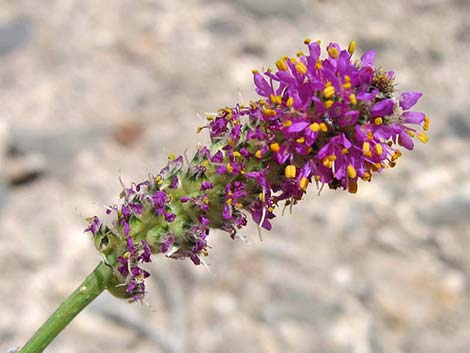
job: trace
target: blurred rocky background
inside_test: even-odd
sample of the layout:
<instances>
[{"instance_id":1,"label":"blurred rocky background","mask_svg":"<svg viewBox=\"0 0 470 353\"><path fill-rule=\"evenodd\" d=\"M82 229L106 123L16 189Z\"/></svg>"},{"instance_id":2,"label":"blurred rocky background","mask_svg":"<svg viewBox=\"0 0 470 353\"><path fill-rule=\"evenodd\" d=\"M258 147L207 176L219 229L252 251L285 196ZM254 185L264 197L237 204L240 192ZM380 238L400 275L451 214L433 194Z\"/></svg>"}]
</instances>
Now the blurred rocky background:
<instances>
[{"instance_id":1,"label":"blurred rocky background","mask_svg":"<svg viewBox=\"0 0 470 353\"><path fill-rule=\"evenodd\" d=\"M153 263L147 305L125 303L105 294L84 311L46 351L50 352L227 353L470 353L470 157L469 152L470 82L470 0L325 1L305 0L181 0L102 0L2 0L0 10L0 352L22 344L95 265L99 259L88 236L83 233L85 216L103 213L103 206L115 203L121 188L118 177L128 184L160 169L169 153L180 153L208 137L194 133L204 112L254 98L251 69L269 66L283 54L294 55L306 37L347 44L352 38L357 41L359 54L374 47L382 67L395 70L400 90L416 89L425 93L417 108L431 116L430 143L404 155L394 170L385 172L369 184L362 183L356 196L324 189L320 198L312 191L291 215L276 218L274 229L260 242L253 226L244 231L249 241L231 240L223 233L212 233L208 268L160 257Z\"/></svg>"}]
</instances>

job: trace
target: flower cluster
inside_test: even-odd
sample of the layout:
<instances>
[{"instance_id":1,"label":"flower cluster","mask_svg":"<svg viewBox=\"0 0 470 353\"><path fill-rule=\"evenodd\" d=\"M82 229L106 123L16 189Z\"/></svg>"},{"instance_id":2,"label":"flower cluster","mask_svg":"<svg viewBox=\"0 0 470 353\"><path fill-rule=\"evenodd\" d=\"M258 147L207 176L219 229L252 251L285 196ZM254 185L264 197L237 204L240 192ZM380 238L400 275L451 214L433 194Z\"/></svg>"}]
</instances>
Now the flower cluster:
<instances>
[{"instance_id":1,"label":"flower cluster","mask_svg":"<svg viewBox=\"0 0 470 353\"><path fill-rule=\"evenodd\" d=\"M209 130L211 144L197 148L193 158L184 168L183 157L171 157L169 163L157 176L124 190L121 196L122 204L108 209L116 215L113 229L103 225L97 217L93 217L87 230L93 234L98 248L110 263L115 263L117 280L126 286L126 296L139 301L145 292L144 279L149 275L139 264L150 262L150 253L162 253L175 258L189 257L195 264L199 264L208 247L206 240L210 227L227 231L233 238L246 223L248 213L261 228L271 229L270 221L281 201L290 206L300 201L312 182L321 188L325 185L333 189L341 188L356 193L359 180L370 181L373 174L394 166L401 155L399 146L413 150L413 136L425 143L429 140L425 132L416 130L421 125L423 130L429 129L429 120L425 113L410 111L422 95L417 92L405 92L395 97L394 73L374 68L374 51L366 52L358 61L352 60L356 42L351 42L347 49L341 49L337 43L329 43L325 59L320 57L320 43L306 40L307 53L299 52L294 58L282 57L275 64L276 70L253 71L255 90L262 98L245 105L224 108L209 116L207 125L200 128Z\"/></svg>"}]
</instances>

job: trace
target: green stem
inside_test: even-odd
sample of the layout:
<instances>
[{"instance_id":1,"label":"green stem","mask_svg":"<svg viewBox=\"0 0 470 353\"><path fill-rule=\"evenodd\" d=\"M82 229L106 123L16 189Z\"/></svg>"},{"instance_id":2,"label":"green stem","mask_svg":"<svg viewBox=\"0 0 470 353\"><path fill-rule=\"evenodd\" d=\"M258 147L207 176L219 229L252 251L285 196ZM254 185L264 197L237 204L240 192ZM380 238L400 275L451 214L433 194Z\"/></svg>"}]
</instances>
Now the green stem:
<instances>
[{"instance_id":1,"label":"green stem","mask_svg":"<svg viewBox=\"0 0 470 353\"><path fill-rule=\"evenodd\" d=\"M112 267L102 262L86 277L82 283L57 309L41 327L37 331L25 345L20 349L18 353L37 353L42 352L61 331L89 304L105 290L113 281L113 274Z\"/></svg>"}]
</instances>

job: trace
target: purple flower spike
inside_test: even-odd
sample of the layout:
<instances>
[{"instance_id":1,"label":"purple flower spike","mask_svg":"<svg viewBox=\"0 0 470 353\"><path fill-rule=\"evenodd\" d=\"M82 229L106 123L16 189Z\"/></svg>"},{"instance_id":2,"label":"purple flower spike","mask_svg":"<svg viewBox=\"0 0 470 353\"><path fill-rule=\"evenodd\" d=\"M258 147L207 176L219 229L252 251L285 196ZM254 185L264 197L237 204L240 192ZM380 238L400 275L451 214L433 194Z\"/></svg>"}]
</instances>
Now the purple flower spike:
<instances>
[{"instance_id":1,"label":"purple flower spike","mask_svg":"<svg viewBox=\"0 0 470 353\"><path fill-rule=\"evenodd\" d=\"M254 89L260 97L247 105L235 104L208 115L207 125L200 128L209 130L210 145L197 147L192 159L170 156L167 164L158 175L140 183L133 183L121 193L122 205L109 207L106 212L115 217L111 227L104 227L96 216L91 219L86 231L93 234L98 250L110 259L117 259L115 274L131 301L141 301L145 294L145 279L150 275L143 267L152 260L151 253L162 253L174 259L188 258L196 265L201 264L209 250L208 239L210 227L226 231L232 239L247 223L248 213L259 228L270 230L278 207L296 205L309 189L316 187L320 190L325 186L356 193L361 181L371 182L373 174L395 166L402 154L401 147L410 150L414 148L414 137L424 143L428 141L429 118L423 113L411 110L423 94L411 90L396 96L394 71L384 71L374 66L375 51L368 51L358 60L353 58L356 45L353 41L345 50L336 43L329 43L323 56L319 43L306 40L307 54L300 52L294 57L285 56L276 61L274 70L270 68L263 73L253 69Z\"/></svg>"}]
</instances>

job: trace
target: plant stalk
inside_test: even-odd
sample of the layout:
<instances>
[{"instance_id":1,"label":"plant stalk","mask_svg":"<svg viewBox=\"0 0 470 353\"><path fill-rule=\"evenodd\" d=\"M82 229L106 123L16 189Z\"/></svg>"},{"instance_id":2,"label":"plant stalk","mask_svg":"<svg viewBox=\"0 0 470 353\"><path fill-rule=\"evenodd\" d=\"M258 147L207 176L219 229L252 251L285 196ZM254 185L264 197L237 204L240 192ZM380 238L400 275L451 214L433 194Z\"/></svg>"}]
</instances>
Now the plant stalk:
<instances>
[{"instance_id":1,"label":"plant stalk","mask_svg":"<svg viewBox=\"0 0 470 353\"><path fill-rule=\"evenodd\" d=\"M106 289L112 282L114 278L112 267L100 261L100 264L93 270L73 293L66 299L18 352L19 353L41 353L67 325L88 305Z\"/></svg>"}]
</instances>

